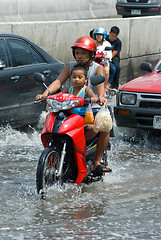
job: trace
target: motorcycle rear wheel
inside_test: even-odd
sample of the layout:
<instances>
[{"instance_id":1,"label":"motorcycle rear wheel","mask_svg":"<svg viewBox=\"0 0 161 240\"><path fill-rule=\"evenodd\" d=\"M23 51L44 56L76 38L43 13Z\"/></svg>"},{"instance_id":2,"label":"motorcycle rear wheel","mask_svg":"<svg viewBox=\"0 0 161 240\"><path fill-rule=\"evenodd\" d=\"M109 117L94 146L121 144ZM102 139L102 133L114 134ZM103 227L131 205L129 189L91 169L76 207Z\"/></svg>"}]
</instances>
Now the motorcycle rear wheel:
<instances>
[{"instance_id":1,"label":"motorcycle rear wheel","mask_svg":"<svg viewBox=\"0 0 161 240\"><path fill-rule=\"evenodd\" d=\"M59 168L60 162L60 154L56 151L55 151L53 146L45 148L41 155L37 166L36 181L37 193L41 195L42 199L44 197L44 193L45 189L49 187L55 183L58 179L56 179L56 174ZM68 164L66 164L65 166L65 170L63 167L63 173L65 173L68 169Z\"/></svg>"}]
</instances>

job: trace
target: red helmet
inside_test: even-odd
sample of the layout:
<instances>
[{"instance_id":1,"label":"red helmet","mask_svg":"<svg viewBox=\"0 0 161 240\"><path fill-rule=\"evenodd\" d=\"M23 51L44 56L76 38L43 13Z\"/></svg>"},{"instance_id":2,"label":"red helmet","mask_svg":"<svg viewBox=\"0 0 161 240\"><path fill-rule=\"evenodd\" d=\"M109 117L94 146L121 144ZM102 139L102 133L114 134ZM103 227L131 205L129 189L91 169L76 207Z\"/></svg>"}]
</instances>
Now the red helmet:
<instances>
[{"instance_id":1,"label":"red helmet","mask_svg":"<svg viewBox=\"0 0 161 240\"><path fill-rule=\"evenodd\" d=\"M96 45L95 41L91 38L87 36L83 36L85 37L81 37L75 41L75 42L71 48L73 49L77 47L82 48L88 50L92 52L96 52Z\"/></svg>"}]
</instances>

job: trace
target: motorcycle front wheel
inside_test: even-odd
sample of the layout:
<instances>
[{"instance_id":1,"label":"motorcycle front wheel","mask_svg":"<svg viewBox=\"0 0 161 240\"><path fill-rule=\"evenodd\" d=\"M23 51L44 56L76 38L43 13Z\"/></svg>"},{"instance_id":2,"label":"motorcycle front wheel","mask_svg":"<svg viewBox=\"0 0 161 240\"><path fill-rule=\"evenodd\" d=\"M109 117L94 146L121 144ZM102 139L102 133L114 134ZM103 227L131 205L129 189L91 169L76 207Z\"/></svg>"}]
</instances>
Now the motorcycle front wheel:
<instances>
[{"instance_id":1,"label":"motorcycle front wheel","mask_svg":"<svg viewBox=\"0 0 161 240\"><path fill-rule=\"evenodd\" d=\"M56 174L59 168L60 162L60 156L58 152L54 150L53 146L45 148L41 155L37 166L36 181L37 193L42 195L44 194L44 190L49 187L56 182ZM63 171L66 171L68 169L63 169ZM67 165L66 167L68 167Z\"/></svg>"}]
</instances>

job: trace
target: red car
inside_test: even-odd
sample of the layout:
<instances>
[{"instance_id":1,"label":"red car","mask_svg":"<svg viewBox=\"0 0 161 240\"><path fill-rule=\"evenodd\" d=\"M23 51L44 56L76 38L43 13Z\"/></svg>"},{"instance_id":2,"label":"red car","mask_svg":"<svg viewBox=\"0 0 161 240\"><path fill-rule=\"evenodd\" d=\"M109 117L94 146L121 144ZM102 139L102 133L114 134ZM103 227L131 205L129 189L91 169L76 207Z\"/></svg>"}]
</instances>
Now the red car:
<instances>
[{"instance_id":1,"label":"red car","mask_svg":"<svg viewBox=\"0 0 161 240\"><path fill-rule=\"evenodd\" d=\"M137 78L121 86L117 95L117 103L114 109L114 115L118 126L134 128L147 129L151 130L156 129L161 130L161 58L153 70L151 63L145 62L141 64L141 69L152 73Z\"/></svg>"}]
</instances>

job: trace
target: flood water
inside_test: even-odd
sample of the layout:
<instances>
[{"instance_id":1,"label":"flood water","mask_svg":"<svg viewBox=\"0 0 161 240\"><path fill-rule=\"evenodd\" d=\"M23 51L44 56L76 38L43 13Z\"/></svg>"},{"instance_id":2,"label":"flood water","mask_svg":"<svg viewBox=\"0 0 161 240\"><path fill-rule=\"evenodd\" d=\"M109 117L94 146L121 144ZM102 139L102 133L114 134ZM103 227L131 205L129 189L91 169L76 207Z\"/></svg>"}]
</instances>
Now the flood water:
<instances>
[{"instance_id":1,"label":"flood water","mask_svg":"<svg viewBox=\"0 0 161 240\"><path fill-rule=\"evenodd\" d=\"M45 200L40 200L36 192L35 178L37 163L43 147L40 140L40 131L33 130L24 132L5 127L0 129L0 202L0 239L5 240L23 240L32 239L37 240L41 239L46 240L50 239L63 240L74 240L83 239L88 240L121 239L136 239L140 240L157 239L161 239L161 145L159 137L152 138L145 132L139 134L134 130L131 131L115 127L115 137L111 139L111 149L108 156L109 164L114 172L106 174L103 182L92 183L91 185L74 186L66 184L64 190L58 186L51 187L48 192Z\"/></svg>"}]
</instances>

